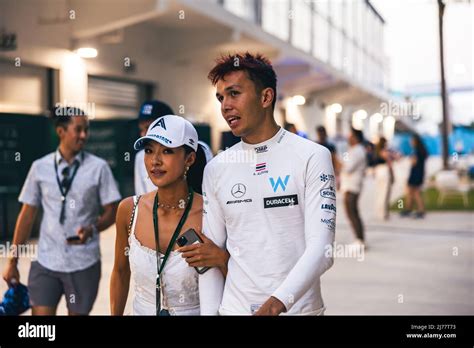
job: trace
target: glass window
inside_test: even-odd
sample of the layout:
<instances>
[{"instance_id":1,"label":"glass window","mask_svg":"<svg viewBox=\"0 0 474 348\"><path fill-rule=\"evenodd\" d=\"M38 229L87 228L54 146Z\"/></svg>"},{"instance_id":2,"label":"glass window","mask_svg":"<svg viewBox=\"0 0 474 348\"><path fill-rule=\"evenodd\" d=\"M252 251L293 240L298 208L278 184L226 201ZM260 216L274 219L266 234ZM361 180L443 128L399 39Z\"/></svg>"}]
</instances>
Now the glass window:
<instances>
[{"instance_id":1,"label":"glass window","mask_svg":"<svg viewBox=\"0 0 474 348\"><path fill-rule=\"evenodd\" d=\"M329 5L331 16L332 23L338 28L342 28L342 0L332 0Z\"/></svg>"},{"instance_id":2,"label":"glass window","mask_svg":"<svg viewBox=\"0 0 474 348\"><path fill-rule=\"evenodd\" d=\"M311 11L310 4L303 1L294 1L292 10L293 18L291 22L292 24L292 44L296 47L301 49L309 53L311 49Z\"/></svg>"},{"instance_id":3,"label":"glass window","mask_svg":"<svg viewBox=\"0 0 474 348\"><path fill-rule=\"evenodd\" d=\"M322 61L328 62L328 55L329 33L329 26L327 20L318 14L314 14L313 19L313 28L314 32L313 37L314 42L313 43L313 55Z\"/></svg>"},{"instance_id":4,"label":"glass window","mask_svg":"<svg viewBox=\"0 0 474 348\"><path fill-rule=\"evenodd\" d=\"M256 21L255 4L254 0L224 0L224 7L229 11L237 15L238 16L254 22Z\"/></svg>"},{"instance_id":5,"label":"glass window","mask_svg":"<svg viewBox=\"0 0 474 348\"><path fill-rule=\"evenodd\" d=\"M346 34L349 38L353 38L354 36L354 29L353 27L354 23L353 14L353 1L345 1L343 5L343 27L346 33Z\"/></svg>"},{"instance_id":6,"label":"glass window","mask_svg":"<svg viewBox=\"0 0 474 348\"><path fill-rule=\"evenodd\" d=\"M44 112L47 108L47 97L48 99L47 85L48 81L47 76L47 70L43 68L22 64L21 68L15 67L15 60L10 61L0 61L0 112L11 113L40 114Z\"/></svg>"},{"instance_id":7,"label":"glass window","mask_svg":"<svg viewBox=\"0 0 474 348\"><path fill-rule=\"evenodd\" d=\"M331 31L331 50L330 54L331 64L337 69L342 69L343 55L344 54L342 48L342 33L337 29L333 28Z\"/></svg>"},{"instance_id":8,"label":"glass window","mask_svg":"<svg viewBox=\"0 0 474 348\"><path fill-rule=\"evenodd\" d=\"M364 11L365 3L360 2L356 2L356 16L357 20L356 25L356 39L359 44L363 47L364 47L365 41L365 36L364 38L365 30L365 18Z\"/></svg>"},{"instance_id":9,"label":"glass window","mask_svg":"<svg viewBox=\"0 0 474 348\"><path fill-rule=\"evenodd\" d=\"M375 56L379 58L383 56L384 48L383 42L384 28L383 23L378 19L377 18L376 25L376 37Z\"/></svg>"},{"instance_id":10,"label":"glass window","mask_svg":"<svg viewBox=\"0 0 474 348\"><path fill-rule=\"evenodd\" d=\"M329 0L318 0L314 1L314 8L316 12L324 18L327 18L329 13Z\"/></svg>"},{"instance_id":11,"label":"glass window","mask_svg":"<svg viewBox=\"0 0 474 348\"><path fill-rule=\"evenodd\" d=\"M289 38L289 0L262 0L262 28L266 31L274 35L283 40L287 41Z\"/></svg>"},{"instance_id":12,"label":"glass window","mask_svg":"<svg viewBox=\"0 0 474 348\"><path fill-rule=\"evenodd\" d=\"M367 43L367 47L369 54L374 54L375 52L376 38L376 20L375 15L371 9L367 8L366 19L366 31Z\"/></svg>"},{"instance_id":13,"label":"glass window","mask_svg":"<svg viewBox=\"0 0 474 348\"><path fill-rule=\"evenodd\" d=\"M372 31L370 30L371 28L372 12L369 8L364 2L363 4L363 14L362 12L364 26L363 24L363 34L362 34L364 39L363 44L367 51L370 52L371 47L372 43L371 37Z\"/></svg>"},{"instance_id":14,"label":"glass window","mask_svg":"<svg viewBox=\"0 0 474 348\"><path fill-rule=\"evenodd\" d=\"M357 79L362 81L364 76L364 67L366 63L365 56L361 48L359 47L358 46L357 55Z\"/></svg>"},{"instance_id":15,"label":"glass window","mask_svg":"<svg viewBox=\"0 0 474 348\"><path fill-rule=\"evenodd\" d=\"M343 69L346 74L350 76L352 75L353 71L353 46L352 42L348 39L344 37L343 45L344 49L343 50L344 54L343 59Z\"/></svg>"},{"instance_id":16,"label":"glass window","mask_svg":"<svg viewBox=\"0 0 474 348\"><path fill-rule=\"evenodd\" d=\"M110 79L94 76L88 76L88 101L95 106L95 114L97 119L122 118L135 118L138 109L146 96L146 84Z\"/></svg>"}]
</instances>

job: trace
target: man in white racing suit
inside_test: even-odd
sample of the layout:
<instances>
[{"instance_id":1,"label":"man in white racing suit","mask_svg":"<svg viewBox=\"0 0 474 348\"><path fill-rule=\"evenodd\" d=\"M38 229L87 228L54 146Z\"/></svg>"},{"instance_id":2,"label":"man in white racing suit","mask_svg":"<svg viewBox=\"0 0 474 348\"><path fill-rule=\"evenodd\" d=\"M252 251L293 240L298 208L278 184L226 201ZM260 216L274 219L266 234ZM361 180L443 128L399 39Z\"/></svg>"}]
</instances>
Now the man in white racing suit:
<instances>
[{"instance_id":1,"label":"man in white racing suit","mask_svg":"<svg viewBox=\"0 0 474 348\"><path fill-rule=\"evenodd\" d=\"M220 58L208 77L216 87L216 96L221 104L221 113L235 135L241 137L242 141L216 156L205 168L203 185L204 207L203 232L219 246L227 249L230 255L226 277L217 269L212 268L199 277L201 311L201 315L271 315L288 314L321 315L325 309L321 294L320 276L333 265L332 246L334 239L336 211L335 181L330 152L324 147L286 131L275 123L273 114L276 98L276 76L270 62L262 56L245 53Z\"/></svg>"}]
</instances>

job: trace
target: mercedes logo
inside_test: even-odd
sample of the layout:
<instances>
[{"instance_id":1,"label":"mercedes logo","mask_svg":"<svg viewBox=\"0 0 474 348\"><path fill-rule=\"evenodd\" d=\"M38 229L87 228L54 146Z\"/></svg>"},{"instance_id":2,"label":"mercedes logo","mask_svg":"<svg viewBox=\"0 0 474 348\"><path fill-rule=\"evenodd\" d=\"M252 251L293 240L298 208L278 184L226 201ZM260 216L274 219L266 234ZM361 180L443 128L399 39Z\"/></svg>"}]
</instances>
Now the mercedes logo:
<instances>
[{"instance_id":1,"label":"mercedes logo","mask_svg":"<svg viewBox=\"0 0 474 348\"><path fill-rule=\"evenodd\" d=\"M231 194L236 198L240 198L244 196L246 192L246 186L243 184L240 183L236 184L232 187Z\"/></svg>"}]
</instances>

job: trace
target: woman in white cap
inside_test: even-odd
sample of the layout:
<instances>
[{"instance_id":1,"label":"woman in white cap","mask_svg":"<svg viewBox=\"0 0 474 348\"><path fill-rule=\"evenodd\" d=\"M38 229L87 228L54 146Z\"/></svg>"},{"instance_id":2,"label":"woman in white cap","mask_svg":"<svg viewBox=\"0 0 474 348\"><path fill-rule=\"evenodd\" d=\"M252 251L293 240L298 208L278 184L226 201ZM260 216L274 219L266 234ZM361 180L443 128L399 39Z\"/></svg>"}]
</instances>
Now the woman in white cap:
<instances>
[{"instance_id":1,"label":"woman in white cap","mask_svg":"<svg viewBox=\"0 0 474 348\"><path fill-rule=\"evenodd\" d=\"M140 196L128 197L121 202L118 209L116 221L117 232L115 250L115 261L110 284L111 310L112 315L123 315L127 299L131 274L133 277L135 290L132 307L133 315L200 315L198 284L198 273L194 267L217 267L226 275L229 254L218 247L201 233L203 208L203 199L200 195L203 171L206 163L204 152L198 145L198 135L192 124L183 118L175 115L166 115L153 122L149 127L146 135L138 139L134 146L136 150L145 149L145 165L151 181L158 189ZM177 249L176 240L189 229L194 229L203 241L191 257L187 252L185 260Z\"/></svg>"}]
</instances>

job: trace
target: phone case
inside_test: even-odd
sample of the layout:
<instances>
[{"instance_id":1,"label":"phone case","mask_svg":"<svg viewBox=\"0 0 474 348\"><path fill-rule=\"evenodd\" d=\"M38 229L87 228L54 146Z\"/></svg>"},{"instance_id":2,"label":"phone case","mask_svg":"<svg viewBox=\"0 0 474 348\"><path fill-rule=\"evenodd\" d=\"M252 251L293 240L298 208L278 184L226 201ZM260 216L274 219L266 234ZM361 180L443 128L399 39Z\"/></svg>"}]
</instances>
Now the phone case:
<instances>
[{"instance_id":1,"label":"phone case","mask_svg":"<svg viewBox=\"0 0 474 348\"><path fill-rule=\"evenodd\" d=\"M177 243L180 247L187 245L191 245L197 243L201 243L203 242L199 236L197 234L194 229L190 229L187 231L182 235L178 238ZM202 274L206 272L209 268L210 267L194 267L199 274Z\"/></svg>"}]
</instances>

